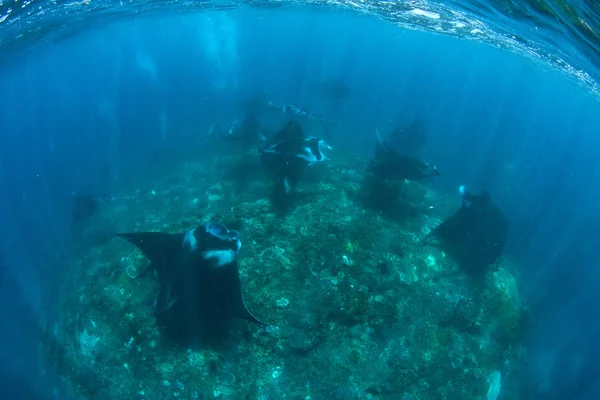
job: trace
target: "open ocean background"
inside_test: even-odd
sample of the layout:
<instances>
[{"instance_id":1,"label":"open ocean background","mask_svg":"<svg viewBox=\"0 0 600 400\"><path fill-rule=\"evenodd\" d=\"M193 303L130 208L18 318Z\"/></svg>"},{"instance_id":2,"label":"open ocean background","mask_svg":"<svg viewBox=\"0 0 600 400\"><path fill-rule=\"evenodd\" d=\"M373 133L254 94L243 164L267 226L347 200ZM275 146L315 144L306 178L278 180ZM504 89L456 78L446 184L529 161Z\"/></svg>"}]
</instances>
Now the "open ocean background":
<instances>
[{"instance_id":1,"label":"open ocean background","mask_svg":"<svg viewBox=\"0 0 600 400\"><path fill-rule=\"evenodd\" d=\"M387 132L418 117L426 123L430 137L423 153L434 161L444 177L432 182L429 188L453 196L461 184L478 191L489 188L497 204L511 219L511 235L505 253L519 265L518 283L523 301L532 312L527 338L529 374L522 379L535 387L533 399L593 399L600 389L594 378L600 373L600 327L596 307L600 302L599 234L600 218L600 107L598 85L600 75L599 6L594 1L488 2L327 2L305 5L281 2L184 2L135 2L122 6L114 2L0 1L0 311L0 376L5 387L17 391L14 399L30 396L23 391L33 382L48 389L49 398L66 398L59 377L49 369L41 375L37 358L36 331L41 324L50 330L57 311L53 305L61 275L78 255L70 221L72 190L110 194L166 176L177 163L202 157L212 150L205 142L211 124L234 120L239 101L261 93L276 104L298 104L330 121L331 146L364 158L371 156L376 127ZM314 90L321 81L334 78L342 80L351 88L347 98L326 97Z\"/></svg>"}]
</instances>

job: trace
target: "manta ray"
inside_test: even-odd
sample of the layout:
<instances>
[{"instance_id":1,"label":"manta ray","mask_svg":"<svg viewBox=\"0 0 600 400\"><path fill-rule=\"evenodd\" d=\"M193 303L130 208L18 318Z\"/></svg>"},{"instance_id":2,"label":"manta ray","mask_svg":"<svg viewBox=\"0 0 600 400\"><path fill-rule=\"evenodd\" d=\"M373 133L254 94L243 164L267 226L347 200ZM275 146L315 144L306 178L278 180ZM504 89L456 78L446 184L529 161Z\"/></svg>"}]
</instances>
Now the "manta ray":
<instances>
[{"instance_id":1,"label":"manta ray","mask_svg":"<svg viewBox=\"0 0 600 400\"><path fill-rule=\"evenodd\" d=\"M482 275L490 264L494 264L502 254L505 246L509 229L509 221L500 210L492 201L489 192L485 191L479 195L470 194L462 186L460 190L464 200L459 210L430 232L424 240L425 243L435 245L448 253L462 269L473 275Z\"/></svg>"},{"instance_id":2,"label":"manta ray","mask_svg":"<svg viewBox=\"0 0 600 400\"><path fill-rule=\"evenodd\" d=\"M324 151L332 149L322 139L315 137L305 136L301 126L293 120L289 120L288 124L284 127L275 135L269 139L265 147L261 148L259 152L262 162L266 167L278 180L282 187L284 193L289 194L297 185L305 169L309 166L327 160Z\"/></svg>"},{"instance_id":3,"label":"manta ray","mask_svg":"<svg viewBox=\"0 0 600 400\"><path fill-rule=\"evenodd\" d=\"M185 342L205 339L210 340L222 338L227 334L231 321L235 319L247 320L257 324L266 325L252 314L247 308L242 294L238 269L238 252L241 246L238 232L216 223L211 222L199 226L186 232L172 234L159 232L122 233L117 235L137 246L150 261L158 276L159 290L155 305L155 314L158 324L170 338Z\"/></svg>"},{"instance_id":4,"label":"manta ray","mask_svg":"<svg viewBox=\"0 0 600 400\"><path fill-rule=\"evenodd\" d=\"M386 142L382 140L377 129L377 140L375 153L368 166L367 171L377 177L383 179L412 180L421 180L441 175L435 166L424 159L399 153Z\"/></svg>"}]
</instances>

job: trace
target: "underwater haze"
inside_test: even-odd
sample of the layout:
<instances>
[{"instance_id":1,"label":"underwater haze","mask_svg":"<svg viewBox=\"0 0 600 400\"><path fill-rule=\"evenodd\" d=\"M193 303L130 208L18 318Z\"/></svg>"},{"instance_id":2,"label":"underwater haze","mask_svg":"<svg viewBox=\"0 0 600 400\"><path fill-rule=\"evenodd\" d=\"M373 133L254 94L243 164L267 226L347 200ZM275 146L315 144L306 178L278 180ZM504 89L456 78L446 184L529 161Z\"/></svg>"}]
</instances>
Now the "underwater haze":
<instances>
[{"instance_id":1,"label":"underwater haze","mask_svg":"<svg viewBox=\"0 0 600 400\"><path fill-rule=\"evenodd\" d=\"M155 2L120 8L111 2L0 2L0 333L0 390L13 399L206 399L600 399L598 356L600 272L597 260L600 183L600 101L600 11L594 2L367 2L312 2L302 5L277 2Z\"/></svg>"}]
</instances>

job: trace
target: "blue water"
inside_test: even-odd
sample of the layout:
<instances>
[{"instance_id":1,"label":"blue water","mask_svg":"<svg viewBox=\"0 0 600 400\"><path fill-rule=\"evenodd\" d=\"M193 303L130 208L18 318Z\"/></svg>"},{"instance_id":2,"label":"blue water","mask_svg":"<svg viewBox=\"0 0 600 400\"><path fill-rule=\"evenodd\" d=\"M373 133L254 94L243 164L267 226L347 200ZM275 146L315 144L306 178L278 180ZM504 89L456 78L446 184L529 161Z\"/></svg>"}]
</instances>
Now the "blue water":
<instances>
[{"instance_id":1,"label":"blue water","mask_svg":"<svg viewBox=\"0 0 600 400\"><path fill-rule=\"evenodd\" d=\"M511 236L507 251L522 267L519 278L523 298L533 311L529 340L530 376L524 377L525 384L531 383L534 398L591 399L588 377L597 376L598 334L597 312L599 272L597 259L600 183L600 104L592 90L545 63L483 43L406 29L362 14L314 9L244 9L179 15L172 12L111 21L109 25L93 24L56 43L41 42L8 58L1 67L0 88L0 245L2 314L0 352L0 373L12 382L36 381L37 387L64 396L48 361L42 361L48 374L27 374L41 368L31 340L20 335L41 320L50 330L55 311L47 301L57 289L54 282L74 257L70 224L70 190L114 193L152 179L153 174L166 174L174 162L202 155L207 131L212 123L233 120L237 101L263 92L276 103L298 104L337 123L330 129L332 147L369 157L376 127L385 132L418 116L426 120L431 135L424 154L435 162L444 177L431 184L435 190L452 194L459 185L490 190L499 206L511 217ZM343 79L352 89L346 100L323 98L310 89L315 83L335 76Z\"/></svg>"}]
</instances>

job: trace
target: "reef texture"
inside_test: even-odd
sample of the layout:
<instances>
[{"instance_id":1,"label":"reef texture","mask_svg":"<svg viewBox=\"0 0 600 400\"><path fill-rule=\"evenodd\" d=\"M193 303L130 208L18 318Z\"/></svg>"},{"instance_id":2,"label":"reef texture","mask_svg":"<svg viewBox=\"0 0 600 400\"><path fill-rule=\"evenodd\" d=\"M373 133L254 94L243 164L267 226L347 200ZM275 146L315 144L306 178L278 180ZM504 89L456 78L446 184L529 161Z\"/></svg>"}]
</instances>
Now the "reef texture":
<instances>
[{"instance_id":1,"label":"reef texture","mask_svg":"<svg viewBox=\"0 0 600 400\"><path fill-rule=\"evenodd\" d=\"M364 198L365 162L339 153L330 161L307 169L286 215L276 212L269 199L273 182L254 151L241 155L226 155L180 165L133 190L117 194L116 199L87 230L96 234L138 231L181 232L211 220L240 231L242 244L238 260L242 287L249 310L271 326L263 327L240 320L231 338L221 345L187 348L168 342L156 325L153 304L159 286L154 272L139 250L120 238L88 241L70 275L65 278L60 304L61 318L53 332L64 348L60 362L64 380L77 392L89 399L405 399L494 399L500 374L503 398L515 398L517 376L527 356L521 343L526 315L513 276L515 267L504 257L486 273L484 280L473 280L441 251L420 241L445 218L460 206L460 198L438 195L422 183L396 182L394 213L377 212Z\"/></svg>"}]
</instances>

